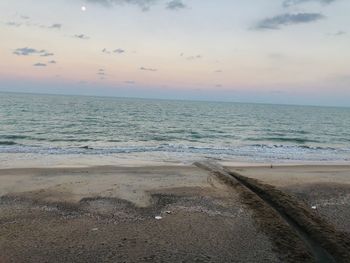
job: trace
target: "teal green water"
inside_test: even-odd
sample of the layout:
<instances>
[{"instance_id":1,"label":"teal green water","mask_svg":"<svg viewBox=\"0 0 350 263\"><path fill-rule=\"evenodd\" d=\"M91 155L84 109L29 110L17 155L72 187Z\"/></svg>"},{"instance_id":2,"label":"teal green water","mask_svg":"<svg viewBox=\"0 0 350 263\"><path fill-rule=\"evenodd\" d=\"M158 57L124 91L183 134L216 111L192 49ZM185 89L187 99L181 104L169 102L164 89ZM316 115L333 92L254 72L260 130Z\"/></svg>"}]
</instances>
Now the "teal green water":
<instances>
[{"instance_id":1,"label":"teal green water","mask_svg":"<svg viewBox=\"0 0 350 263\"><path fill-rule=\"evenodd\" d=\"M145 153L160 154L165 153L180 159L184 155L196 158L208 157L229 160L261 161L272 160L331 161L350 161L350 108L293 106L229 103L177 101L72 96L36 95L0 93L0 153L52 154L56 155L83 154L94 155L117 155L125 157L129 154Z\"/></svg>"}]
</instances>

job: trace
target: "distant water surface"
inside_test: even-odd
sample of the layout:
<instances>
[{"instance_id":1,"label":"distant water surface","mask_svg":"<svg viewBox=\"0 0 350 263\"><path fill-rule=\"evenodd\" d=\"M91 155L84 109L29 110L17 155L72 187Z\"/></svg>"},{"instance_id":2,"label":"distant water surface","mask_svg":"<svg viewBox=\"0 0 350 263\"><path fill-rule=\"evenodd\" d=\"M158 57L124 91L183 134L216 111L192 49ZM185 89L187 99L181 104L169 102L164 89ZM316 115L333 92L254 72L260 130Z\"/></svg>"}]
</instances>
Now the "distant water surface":
<instances>
[{"instance_id":1,"label":"distant water surface","mask_svg":"<svg viewBox=\"0 0 350 263\"><path fill-rule=\"evenodd\" d=\"M130 155L144 154L164 158L213 158L225 160L262 162L269 161L350 161L350 108L291 106L232 103L154 100L95 97L20 94L0 93L0 153L7 154L19 153L31 155L114 155L118 157L126 158Z\"/></svg>"}]
</instances>

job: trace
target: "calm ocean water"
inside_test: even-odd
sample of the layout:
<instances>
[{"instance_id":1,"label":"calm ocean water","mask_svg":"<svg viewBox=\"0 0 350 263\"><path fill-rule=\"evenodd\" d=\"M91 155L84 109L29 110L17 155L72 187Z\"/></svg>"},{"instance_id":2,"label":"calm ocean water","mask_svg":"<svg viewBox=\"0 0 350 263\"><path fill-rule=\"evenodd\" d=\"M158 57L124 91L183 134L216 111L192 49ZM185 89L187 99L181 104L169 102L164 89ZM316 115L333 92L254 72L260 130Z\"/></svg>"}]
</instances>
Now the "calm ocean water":
<instances>
[{"instance_id":1,"label":"calm ocean water","mask_svg":"<svg viewBox=\"0 0 350 263\"><path fill-rule=\"evenodd\" d=\"M172 158L214 158L226 160L241 161L350 161L350 108L312 107L230 103L176 101L70 96L35 95L0 93L0 154L20 153L31 155L114 155L118 157L126 158L130 155L142 154Z\"/></svg>"}]
</instances>

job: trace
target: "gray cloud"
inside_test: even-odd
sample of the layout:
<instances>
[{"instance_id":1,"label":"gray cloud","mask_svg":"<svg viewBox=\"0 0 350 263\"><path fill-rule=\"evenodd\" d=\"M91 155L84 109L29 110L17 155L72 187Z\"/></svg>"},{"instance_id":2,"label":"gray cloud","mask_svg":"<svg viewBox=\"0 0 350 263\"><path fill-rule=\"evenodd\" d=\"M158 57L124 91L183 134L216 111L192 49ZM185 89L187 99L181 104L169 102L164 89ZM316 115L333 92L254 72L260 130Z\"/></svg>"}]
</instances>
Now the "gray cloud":
<instances>
[{"instance_id":1,"label":"gray cloud","mask_svg":"<svg viewBox=\"0 0 350 263\"><path fill-rule=\"evenodd\" d=\"M125 53L125 50L119 48L115 50L114 49L113 53L117 53L120 54Z\"/></svg>"},{"instance_id":2,"label":"gray cloud","mask_svg":"<svg viewBox=\"0 0 350 263\"><path fill-rule=\"evenodd\" d=\"M192 60L201 59L202 57L202 55L193 55L185 57L185 55L186 54L182 53L181 52L180 57L184 57L188 60Z\"/></svg>"},{"instance_id":3,"label":"gray cloud","mask_svg":"<svg viewBox=\"0 0 350 263\"><path fill-rule=\"evenodd\" d=\"M2 22L0 22L7 26L9 26L18 27L24 25L28 25L31 23L27 22L25 24L23 20L27 20L31 19L27 16L21 15L15 15L21 19L22 20L18 22L14 21Z\"/></svg>"},{"instance_id":4,"label":"gray cloud","mask_svg":"<svg viewBox=\"0 0 350 263\"><path fill-rule=\"evenodd\" d=\"M107 7L110 7L114 5L126 5L124 4L134 5L140 7L142 11L147 11L154 5L158 3L163 1L164 2L163 0L84 0L87 2L93 3L100 4ZM182 0L172 0L166 4L166 8L170 10L177 10L182 9L186 7Z\"/></svg>"},{"instance_id":5,"label":"gray cloud","mask_svg":"<svg viewBox=\"0 0 350 263\"><path fill-rule=\"evenodd\" d=\"M106 69L101 68L99 69L98 70L96 74L97 75L98 75L101 80L104 80L107 76L108 75L106 71L104 70Z\"/></svg>"},{"instance_id":6,"label":"gray cloud","mask_svg":"<svg viewBox=\"0 0 350 263\"><path fill-rule=\"evenodd\" d=\"M111 54L111 51L108 51L105 47L102 51L102 53Z\"/></svg>"},{"instance_id":7,"label":"gray cloud","mask_svg":"<svg viewBox=\"0 0 350 263\"><path fill-rule=\"evenodd\" d=\"M154 72L158 70L153 68L140 67L139 69L143 71L150 71Z\"/></svg>"},{"instance_id":8,"label":"gray cloud","mask_svg":"<svg viewBox=\"0 0 350 263\"><path fill-rule=\"evenodd\" d=\"M43 63L37 63L32 66L39 67L46 67L47 65Z\"/></svg>"},{"instance_id":9,"label":"gray cloud","mask_svg":"<svg viewBox=\"0 0 350 263\"><path fill-rule=\"evenodd\" d=\"M330 33L327 35L332 36L336 36L334 37L338 36L342 36L348 34L344 31L340 31L342 30L338 31L334 33Z\"/></svg>"},{"instance_id":10,"label":"gray cloud","mask_svg":"<svg viewBox=\"0 0 350 263\"><path fill-rule=\"evenodd\" d=\"M133 85L137 82L133 81L124 81L124 83L129 85Z\"/></svg>"},{"instance_id":11,"label":"gray cloud","mask_svg":"<svg viewBox=\"0 0 350 263\"><path fill-rule=\"evenodd\" d=\"M52 56L55 54L49 52L45 50L37 50L33 48L23 47L25 48L18 48L14 50L13 54L20 56L39 55L37 56L45 57Z\"/></svg>"},{"instance_id":12,"label":"gray cloud","mask_svg":"<svg viewBox=\"0 0 350 263\"><path fill-rule=\"evenodd\" d=\"M193 60L200 59L203 57L201 55L198 55L194 56L189 56L185 58L188 60Z\"/></svg>"},{"instance_id":13,"label":"gray cloud","mask_svg":"<svg viewBox=\"0 0 350 263\"><path fill-rule=\"evenodd\" d=\"M54 56L54 53L50 53L45 51L46 52L44 52L39 55L43 57Z\"/></svg>"},{"instance_id":14,"label":"gray cloud","mask_svg":"<svg viewBox=\"0 0 350 263\"><path fill-rule=\"evenodd\" d=\"M31 26L40 28L45 29L61 29L62 25L60 24L44 25L33 23L28 22L24 24L27 26Z\"/></svg>"},{"instance_id":15,"label":"gray cloud","mask_svg":"<svg viewBox=\"0 0 350 263\"><path fill-rule=\"evenodd\" d=\"M337 0L284 0L283 2L283 6L286 7L292 6L305 3L310 2L318 2L322 4L330 4L336 1Z\"/></svg>"},{"instance_id":16,"label":"gray cloud","mask_svg":"<svg viewBox=\"0 0 350 263\"><path fill-rule=\"evenodd\" d=\"M41 52L33 48L23 47L25 48L18 48L12 53L19 56L28 56L28 55L40 53Z\"/></svg>"},{"instance_id":17,"label":"gray cloud","mask_svg":"<svg viewBox=\"0 0 350 263\"><path fill-rule=\"evenodd\" d=\"M62 28L62 24L55 23L57 24L53 24L47 28L51 29L61 29Z\"/></svg>"},{"instance_id":18,"label":"gray cloud","mask_svg":"<svg viewBox=\"0 0 350 263\"><path fill-rule=\"evenodd\" d=\"M29 21L25 21L25 23L23 20L28 20L31 18L24 16L22 18L21 16L22 21L15 21L3 22L4 25L11 26L19 27L20 26L35 27L43 29L61 29L63 25L59 23L55 23L50 25L46 25L35 23ZM24 17L26 18L23 18Z\"/></svg>"},{"instance_id":19,"label":"gray cloud","mask_svg":"<svg viewBox=\"0 0 350 263\"><path fill-rule=\"evenodd\" d=\"M224 71L220 70L215 70L214 73L222 73Z\"/></svg>"},{"instance_id":20,"label":"gray cloud","mask_svg":"<svg viewBox=\"0 0 350 263\"><path fill-rule=\"evenodd\" d=\"M58 63L54 60L50 60L52 61L49 61L46 63L51 64L56 64Z\"/></svg>"},{"instance_id":21,"label":"gray cloud","mask_svg":"<svg viewBox=\"0 0 350 263\"><path fill-rule=\"evenodd\" d=\"M88 2L100 4L108 7L114 5L118 5L129 4L138 6L144 11L150 10L149 9L150 7L157 2L159 1L157 0L85 0Z\"/></svg>"},{"instance_id":22,"label":"gray cloud","mask_svg":"<svg viewBox=\"0 0 350 263\"><path fill-rule=\"evenodd\" d=\"M166 8L167 6L167 9L173 10L177 10L181 9L186 8L186 5L180 0L173 0L169 2L168 1Z\"/></svg>"},{"instance_id":23,"label":"gray cloud","mask_svg":"<svg viewBox=\"0 0 350 263\"><path fill-rule=\"evenodd\" d=\"M96 73L96 74L99 78L100 80L104 80L106 79L108 75L106 71L104 70L106 69L100 68Z\"/></svg>"},{"instance_id":24,"label":"gray cloud","mask_svg":"<svg viewBox=\"0 0 350 263\"><path fill-rule=\"evenodd\" d=\"M11 22L6 22L5 25L10 26L18 27L22 25L22 23L21 23L10 21Z\"/></svg>"},{"instance_id":25,"label":"gray cloud","mask_svg":"<svg viewBox=\"0 0 350 263\"><path fill-rule=\"evenodd\" d=\"M317 21L325 18L325 16L319 13L299 13L295 14L285 14L279 15L261 20L254 28L258 30L273 29L278 29L282 26L294 25L295 24L309 23Z\"/></svg>"},{"instance_id":26,"label":"gray cloud","mask_svg":"<svg viewBox=\"0 0 350 263\"><path fill-rule=\"evenodd\" d=\"M117 54L121 54L126 52L126 50L119 48L112 51L108 50L105 48L102 50L102 53L109 54L115 53Z\"/></svg>"},{"instance_id":27,"label":"gray cloud","mask_svg":"<svg viewBox=\"0 0 350 263\"><path fill-rule=\"evenodd\" d=\"M91 38L83 34L77 34L72 37L76 38L81 39L83 40L87 40Z\"/></svg>"}]
</instances>

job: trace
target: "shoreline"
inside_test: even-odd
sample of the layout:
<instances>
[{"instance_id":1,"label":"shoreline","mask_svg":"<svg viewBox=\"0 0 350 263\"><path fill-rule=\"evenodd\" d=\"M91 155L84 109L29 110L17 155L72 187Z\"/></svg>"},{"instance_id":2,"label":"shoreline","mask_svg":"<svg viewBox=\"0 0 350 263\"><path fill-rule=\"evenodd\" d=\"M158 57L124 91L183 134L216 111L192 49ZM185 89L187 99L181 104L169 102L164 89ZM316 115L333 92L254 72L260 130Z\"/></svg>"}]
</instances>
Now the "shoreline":
<instances>
[{"instance_id":1,"label":"shoreline","mask_svg":"<svg viewBox=\"0 0 350 263\"><path fill-rule=\"evenodd\" d=\"M244 159L219 159L202 156L192 157L187 159L184 157L181 159L167 156L166 154L154 156L142 155L86 155L58 155L36 154L8 154L0 153L0 169L22 168L67 167L80 167L105 166L141 167L144 166L187 166L199 161L210 162L216 162L224 166L241 167L267 167L272 165L273 167L286 166L284 167L293 166L350 166L350 161L343 160L333 161L311 161L307 160L303 161L297 160L266 160L256 161Z\"/></svg>"}]
</instances>

